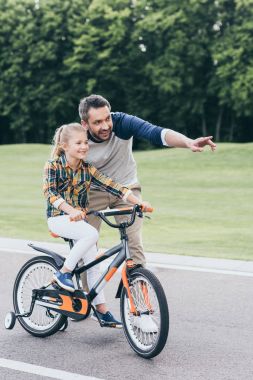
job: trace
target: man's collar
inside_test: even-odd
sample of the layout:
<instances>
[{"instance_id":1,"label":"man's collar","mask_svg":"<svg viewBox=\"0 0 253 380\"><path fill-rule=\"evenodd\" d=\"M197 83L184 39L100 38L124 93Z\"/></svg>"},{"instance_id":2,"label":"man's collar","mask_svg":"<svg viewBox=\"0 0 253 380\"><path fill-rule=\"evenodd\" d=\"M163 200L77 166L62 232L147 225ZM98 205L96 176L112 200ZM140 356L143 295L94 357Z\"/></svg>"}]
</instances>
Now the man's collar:
<instances>
[{"instance_id":1,"label":"man's collar","mask_svg":"<svg viewBox=\"0 0 253 380\"><path fill-rule=\"evenodd\" d=\"M102 143L105 142L97 139L93 136L91 134L89 131L89 129L87 135L89 137L87 138L93 142L98 143Z\"/></svg>"}]
</instances>

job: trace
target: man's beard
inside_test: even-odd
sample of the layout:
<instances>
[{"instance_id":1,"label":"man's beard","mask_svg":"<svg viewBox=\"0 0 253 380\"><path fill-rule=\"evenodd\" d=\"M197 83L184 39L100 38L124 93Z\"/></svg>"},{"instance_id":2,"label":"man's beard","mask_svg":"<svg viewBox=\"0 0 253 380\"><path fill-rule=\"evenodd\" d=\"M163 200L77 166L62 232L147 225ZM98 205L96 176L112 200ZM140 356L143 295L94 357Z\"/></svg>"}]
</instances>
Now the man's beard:
<instances>
[{"instance_id":1,"label":"man's beard","mask_svg":"<svg viewBox=\"0 0 253 380\"><path fill-rule=\"evenodd\" d=\"M99 137L99 135L95 134L90 130L92 129L88 129L88 135L89 139L90 139L95 142L101 142L108 141L110 138L112 134L112 133L111 129L108 133L108 137L105 139Z\"/></svg>"}]
</instances>

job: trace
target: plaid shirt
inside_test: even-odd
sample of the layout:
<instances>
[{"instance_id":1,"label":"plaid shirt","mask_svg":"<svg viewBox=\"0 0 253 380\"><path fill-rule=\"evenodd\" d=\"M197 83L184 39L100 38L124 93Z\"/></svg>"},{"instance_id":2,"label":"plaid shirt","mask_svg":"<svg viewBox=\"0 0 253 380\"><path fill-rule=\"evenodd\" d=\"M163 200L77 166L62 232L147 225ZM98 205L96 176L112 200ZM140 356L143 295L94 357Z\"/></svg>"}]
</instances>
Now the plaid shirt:
<instances>
[{"instance_id":1,"label":"plaid shirt","mask_svg":"<svg viewBox=\"0 0 253 380\"><path fill-rule=\"evenodd\" d=\"M81 161L77 170L75 171L70 167L64 153L60 157L47 161L44 168L44 174L43 189L45 197L47 201L47 217L51 217L66 214L57 208L64 200L73 207L80 210L87 211L88 201L88 196L91 183L101 187L112 194L121 198L126 198L130 192L128 188L122 186L111 179L100 172L91 164L89 162Z\"/></svg>"}]
</instances>

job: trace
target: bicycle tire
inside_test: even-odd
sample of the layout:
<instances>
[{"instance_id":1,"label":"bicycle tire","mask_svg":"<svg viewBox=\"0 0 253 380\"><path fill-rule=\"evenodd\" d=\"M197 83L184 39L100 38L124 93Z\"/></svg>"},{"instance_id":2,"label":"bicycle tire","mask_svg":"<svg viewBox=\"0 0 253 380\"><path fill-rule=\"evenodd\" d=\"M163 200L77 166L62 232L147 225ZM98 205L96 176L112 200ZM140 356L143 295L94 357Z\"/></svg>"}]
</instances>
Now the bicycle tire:
<instances>
[{"instance_id":1,"label":"bicycle tire","mask_svg":"<svg viewBox=\"0 0 253 380\"><path fill-rule=\"evenodd\" d=\"M130 311L129 301L126 289L122 288L120 303L121 318L122 320L124 333L132 349L139 355L144 358L149 359L158 355L163 349L167 341L169 330L169 313L167 301L164 291L160 282L154 274L145 268L137 268L128 275L130 289L136 309L140 312L141 316L134 316ZM143 328L139 322L145 313L149 313L149 317L152 321L152 326L156 326L157 331L142 331ZM148 291L147 296L141 294L144 284ZM149 303L150 312L144 309L148 309L147 302ZM147 301L147 297L150 299Z\"/></svg>"},{"instance_id":2,"label":"bicycle tire","mask_svg":"<svg viewBox=\"0 0 253 380\"><path fill-rule=\"evenodd\" d=\"M27 261L20 270L15 281L13 291L13 301L15 313L23 314L29 311L30 309L32 294L32 289L38 289L50 282L54 273L59 270L55 262L51 257L43 256L38 256ZM62 328L62 326L67 322L67 317L56 312L48 311L46 308L35 303L33 311L30 317L17 317L20 324L30 334L37 337L46 337L52 335Z\"/></svg>"}]
</instances>

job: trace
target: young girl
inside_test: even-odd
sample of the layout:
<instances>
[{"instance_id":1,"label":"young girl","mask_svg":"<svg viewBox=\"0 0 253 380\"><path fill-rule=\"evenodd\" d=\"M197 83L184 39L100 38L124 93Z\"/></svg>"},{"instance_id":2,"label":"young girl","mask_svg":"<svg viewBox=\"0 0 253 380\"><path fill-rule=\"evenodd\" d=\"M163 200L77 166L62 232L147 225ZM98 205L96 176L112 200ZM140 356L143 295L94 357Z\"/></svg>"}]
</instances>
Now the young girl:
<instances>
[{"instance_id":1,"label":"young girl","mask_svg":"<svg viewBox=\"0 0 253 380\"><path fill-rule=\"evenodd\" d=\"M57 129L54 138L54 144L51 157L47 162L44 169L44 184L43 188L45 196L47 200L47 208L48 226L50 231L62 237L72 239L76 242L60 271L54 274L54 279L62 288L72 292L75 290L71 274L80 259L86 264L94 260L97 255L97 249L96 245L98 238L98 234L97 230L86 222L85 219L88 203L88 197L91 181L111 193L133 204L140 204L140 200L134 196L131 190L116 183L101 173L92 165L84 160L89 149L87 135L85 130L79 123L73 123L64 125ZM94 300L94 304L101 319L108 323L113 323L120 324L107 309L103 292L101 291ZM96 266L87 270L87 278L89 289L98 280L100 273L98 266ZM142 202L142 207L150 207L149 202Z\"/></svg>"}]
</instances>

